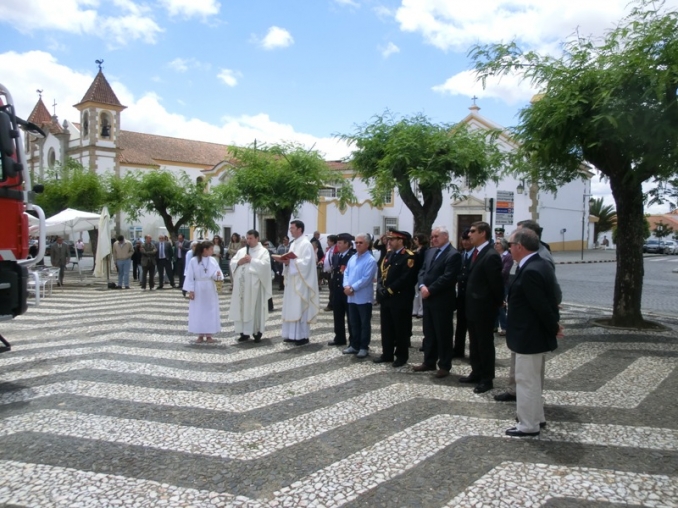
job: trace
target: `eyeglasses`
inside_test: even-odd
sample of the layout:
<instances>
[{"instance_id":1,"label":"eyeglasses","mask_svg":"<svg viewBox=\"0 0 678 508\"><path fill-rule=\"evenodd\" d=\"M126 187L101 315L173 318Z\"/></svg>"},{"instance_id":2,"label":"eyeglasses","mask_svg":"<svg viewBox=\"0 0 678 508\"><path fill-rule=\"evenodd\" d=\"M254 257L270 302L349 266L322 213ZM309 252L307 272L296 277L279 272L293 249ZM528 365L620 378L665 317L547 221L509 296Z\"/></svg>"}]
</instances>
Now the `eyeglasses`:
<instances>
[{"instance_id":1,"label":"eyeglasses","mask_svg":"<svg viewBox=\"0 0 678 508\"><path fill-rule=\"evenodd\" d=\"M353 242L357 245L359 244L363 244L366 242L360 241L357 241Z\"/></svg>"}]
</instances>

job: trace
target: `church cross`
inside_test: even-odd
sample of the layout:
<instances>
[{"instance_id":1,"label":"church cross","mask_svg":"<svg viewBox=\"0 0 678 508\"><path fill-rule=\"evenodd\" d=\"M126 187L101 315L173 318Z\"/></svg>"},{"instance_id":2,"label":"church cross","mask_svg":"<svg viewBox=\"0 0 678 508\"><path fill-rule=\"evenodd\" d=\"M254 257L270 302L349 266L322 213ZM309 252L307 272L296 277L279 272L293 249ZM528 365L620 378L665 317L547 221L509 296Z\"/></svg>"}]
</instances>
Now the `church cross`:
<instances>
[{"instance_id":1,"label":"church cross","mask_svg":"<svg viewBox=\"0 0 678 508\"><path fill-rule=\"evenodd\" d=\"M56 106L57 104L55 100L54 101L52 107L53 105L53 113L56 117Z\"/></svg>"},{"instance_id":2,"label":"church cross","mask_svg":"<svg viewBox=\"0 0 678 508\"><path fill-rule=\"evenodd\" d=\"M476 107L476 101L478 98L478 97L474 95L471 99L472 99L474 107L475 105Z\"/></svg>"}]
</instances>

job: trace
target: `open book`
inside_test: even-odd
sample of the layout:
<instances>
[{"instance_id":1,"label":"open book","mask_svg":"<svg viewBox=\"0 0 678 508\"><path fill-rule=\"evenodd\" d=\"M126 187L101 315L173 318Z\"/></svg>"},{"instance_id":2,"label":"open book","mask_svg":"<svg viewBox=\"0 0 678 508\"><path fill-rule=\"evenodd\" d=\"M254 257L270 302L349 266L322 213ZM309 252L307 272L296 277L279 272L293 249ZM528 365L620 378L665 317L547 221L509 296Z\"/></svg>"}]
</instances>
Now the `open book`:
<instances>
[{"instance_id":1,"label":"open book","mask_svg":"<svg viewBox=\"0 0 678 508\"><path fill-rule=\"evenodd\" d=\"M271 257L276 261L283 261L287 260L296 259L297 257L295 253L291 251L288 252L282 255L272 255Z\"/></svg>"}]
</instances>

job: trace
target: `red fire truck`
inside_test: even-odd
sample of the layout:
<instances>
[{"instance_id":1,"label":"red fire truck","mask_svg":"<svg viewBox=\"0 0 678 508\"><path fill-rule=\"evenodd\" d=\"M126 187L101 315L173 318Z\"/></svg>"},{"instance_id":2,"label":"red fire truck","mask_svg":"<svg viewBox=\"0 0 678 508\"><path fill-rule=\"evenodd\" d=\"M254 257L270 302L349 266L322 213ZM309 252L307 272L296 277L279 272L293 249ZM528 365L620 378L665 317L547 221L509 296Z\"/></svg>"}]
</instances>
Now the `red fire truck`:
<instances>
[{"instance_id":1,"label":"red fire truck","mask_svg":"<svg viewBox=\"0 0 678 508\"><path fill-rule=\"evenodd\" d=\"M28 268L43 259L45 246L45 218L43 210L32 203L35 192L39 192L41 188L32 188L30 175L26 168L25 158L19 126L34 134L44 136L40 128L17 117L15 113L13 100L9 91L0 83L0 321L8 320L26 312L28 297ZM40 234L38 255L29 260L29 241L28 214L32 210L39 220ZM0 334L0 352L11 350L10 345Z\"/></svg>"}]
</instances>

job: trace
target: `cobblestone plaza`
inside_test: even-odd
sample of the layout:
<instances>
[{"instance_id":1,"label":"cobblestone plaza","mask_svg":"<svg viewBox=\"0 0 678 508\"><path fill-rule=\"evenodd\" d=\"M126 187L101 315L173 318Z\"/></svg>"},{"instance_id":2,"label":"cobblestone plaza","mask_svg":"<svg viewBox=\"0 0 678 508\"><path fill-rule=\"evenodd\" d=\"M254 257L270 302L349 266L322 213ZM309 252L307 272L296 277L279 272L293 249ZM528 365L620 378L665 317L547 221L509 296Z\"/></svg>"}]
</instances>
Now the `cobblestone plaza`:
<instances>
[{"instance_id":1,"label":"cobblestone plaza","mask_svg":"<svg viewBox=\"0 0 678 508\"><path fill-rule=\"evenodd\" d=\"M420 362L421 322L416 320L409 366L396 369L341 355L341 349L325 345L333 338L331 313L323 313L313 328L310 346L287 346L280 338L281 293L275 293L275 307L262 342L237 344L232 324L226 321L230 295L223 293L221 304L223 330L216 345L194 345L186 332L187 302L178 291L106 291L90 286L67 286L3 327L2 333L13 343L13 351L0 356L0 505L33 507L118 506L284 506L410 507L523 506L678 506L678 320L663 319L670 332L613 331L592 326L588 320L605 312L566 305L561 316L567 335L547 361L545 394L547 426L539 438L507 438L503 431L514 424L515 404L494 402L493 395L504 391L510 354L502 337L496 339L498 367L494 390L479 396L456 380L471 370L465 361L455 360L451 376L438 381L428 373L414 373L411 366ZM372 358L380 352L378 306L373 317Z\"/></svg>"}]
</instances>

